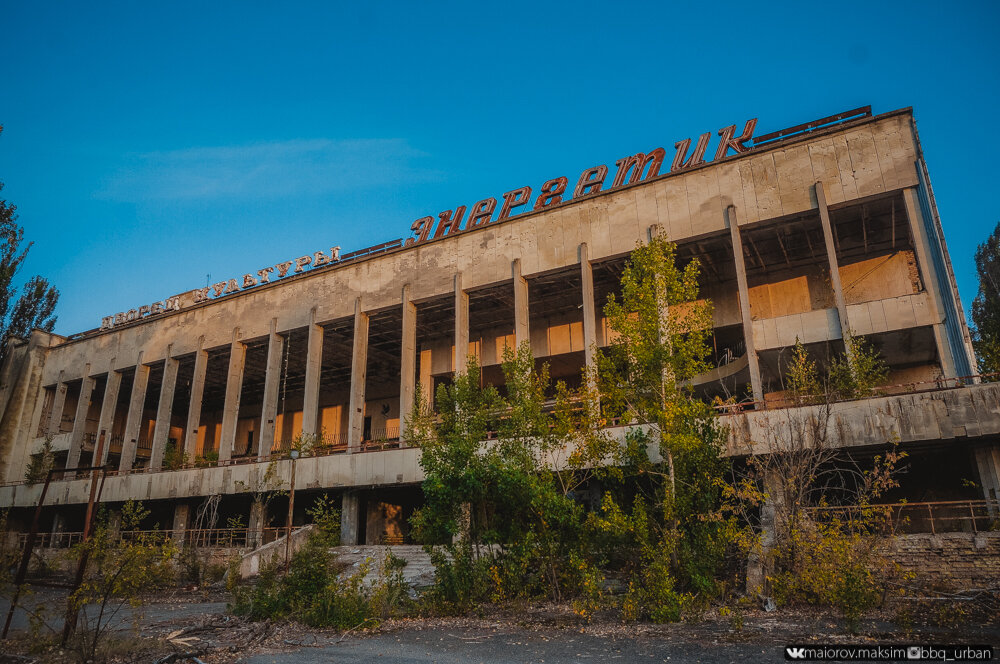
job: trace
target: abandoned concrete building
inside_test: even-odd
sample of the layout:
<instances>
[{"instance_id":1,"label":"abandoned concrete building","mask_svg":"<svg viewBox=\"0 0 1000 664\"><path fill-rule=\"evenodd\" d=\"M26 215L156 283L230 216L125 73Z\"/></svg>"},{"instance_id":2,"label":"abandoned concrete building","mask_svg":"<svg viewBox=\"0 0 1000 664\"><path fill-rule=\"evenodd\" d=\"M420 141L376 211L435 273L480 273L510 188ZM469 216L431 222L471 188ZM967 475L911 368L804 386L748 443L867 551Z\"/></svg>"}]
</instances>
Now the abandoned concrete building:
<instances>
[{"instance_id":1,"label":"abandoned concrete building","mask_svg":"<svg viewBox=\"0 0 1000 664\"><path fill-rule=\"evenodd\" d=\"M865 453L899 440L911 461L898 493L911 501L965 501L993 511L1000 485L1000 384L976 378L970 341L911 109L873 115L867 107L767 135L753 136L756 121L722 130L714 160L704 159L709 136L677 143L672 166L664 148L619 160L614 178L604 165L584 171L574 191L567 177L547 181L531 205L529 186L486 200L461 208L413 222L414 236L349 253L325 250L103 319L102 327L67 337L35 330L28 339L12 341L0 377L0 508L9 508L10 526L26 531L44 483L24 481L30 460L49 439L58 469L110 464L99 501L112 506L137 498L153 511L149 521L174 532L210 527L195 516L208 497L219 496L217 528L234 521L252 527L284 523L280 497L266 516L252 510L254 493L295 486L294 524L304 524L310 498L326 492L341 499L345 544L407 542L409 514L421 504L419 452L400 441L416 393L430 396L435 386L448 381L467 352L479 358L485 381L502 382L499 359L505 346L526 341L555 378L579 385L581 370L609 337L602 309L636 243L659 231L677 244L680 260L700 259L703 295L714 303L713 371L693 382L706 397L735 395L745 403L722 416L737 431L760 431L797 406L782 398L783 370L797 338L819 358L843 351L844 331L870 339L892 371L880 396L833 404L829 443ZM41 531L52 539L80 531L91 489L90 473L55 473L45 500ZM290 453L303 440L313 445L303 454Z\"/></svg>"}]
</instances>

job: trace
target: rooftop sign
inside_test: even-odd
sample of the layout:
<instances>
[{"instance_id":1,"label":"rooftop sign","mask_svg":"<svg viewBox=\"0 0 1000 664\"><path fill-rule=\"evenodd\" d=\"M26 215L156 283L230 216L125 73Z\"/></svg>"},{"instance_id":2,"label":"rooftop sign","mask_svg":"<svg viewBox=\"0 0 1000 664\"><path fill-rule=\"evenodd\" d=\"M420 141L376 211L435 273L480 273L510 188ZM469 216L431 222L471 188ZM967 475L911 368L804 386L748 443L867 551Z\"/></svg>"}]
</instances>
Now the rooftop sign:
<instances>
[{"instance_id":1,"label":"rooftop sign","mask_svg":"<svg viewBox=\"0 0 1000 664\"><path fill-rule=\"evenodd\" d=\"M328 255L322 250L294 259L263 268L253 273L247 273L238 278L231 278L206 287L189 291L193 298L193 303L198 303L283 278L290 273L302 273L307 267L314 268L340 261L340 246L331 247ZM160 302L156 302L110 316L103 316L100 329L108 330L120 325L170 311L180 310L184 304L181 299L181 295L176 295Z\"/></svg>"},{"instance_id":2,"label":"rooftop sign","mask_svg":"<svg viewBox=\"0 0 1000 664\"><path fill-rule=\"evenodd\" d=\"M456 233L462 230L470 230L513 217L514 210L529 205L533 188L525 186L502 194L502 204L492 197L478 201L472 205L464 229L461 224L468 208L462 206L439 213L436 226L434 216L425 216L413 222L410 228L414 235L405 241L405 247ZM563 202L564 196L572 201L601 191L609 172L608 166L602 164L583 171L576 183L571 197L567 196L569 181L567 177L557 177L543 183L530 210L538 211ZM665 148L659 147L650 152L624 157L615 162L617 170L609 190L657 177L667 154ZM683 171L706 163L704 156L711 138L711 131L699 137L692 153L688 156L691 138L674 143L675 153L669 172ZM737 154L750 150L745 144L752 139L757 119L746 121L741 135L736 136L736 124L718 130L720 140L714 157L716 161L725 157L732 148ZM494 214L499 204L500 211L494 220Z\"/></svg>"},{"instance_id":3,"label":"rooftop sign","mask_svg":"<svg viewBox=\"0 0 1000 664\"><path fill-rule=\"evenodd\" d=\"M191 298L178 295L102 318L100 329L105 330L161 314L268 283L305 270L340 262L340 247L332 247L328 254L322 250L198 289L186 292ZM502 194L502 204L492 197L474 202L463 229L466 205L439 213L436 225L433 216L422 217L411 224L413 236L405 240L404 247L503 221L515 215L515 211L528 205L532 196L532 187L525 186ZM569 181L567 177L557 177L543 183L530 210L543 210L567 200L575 200L601 192L610 171L605 164L583 170L570 196L567 195ZM658 177L667 153L664 148L659 147L647 153L638 153L615 161L617 171L607 191ZM690 156L691 138L674 143L675 154L669 172L677 172L706 164L705 155L712 133L708 132L700 135ZM730 150L740 154L749 150L746 143L752 139L758 119L754 118L746 122L741 133L736 135L736 124L718 130L720 138L714 157L715 161L726 157ZM390 245L398 246L398 241L369 249L383 251ZM376 253L364 250L346 255L345 259L357 255ZM499 214L493 217L499 204Z\"/></svg>"}]
</instances>

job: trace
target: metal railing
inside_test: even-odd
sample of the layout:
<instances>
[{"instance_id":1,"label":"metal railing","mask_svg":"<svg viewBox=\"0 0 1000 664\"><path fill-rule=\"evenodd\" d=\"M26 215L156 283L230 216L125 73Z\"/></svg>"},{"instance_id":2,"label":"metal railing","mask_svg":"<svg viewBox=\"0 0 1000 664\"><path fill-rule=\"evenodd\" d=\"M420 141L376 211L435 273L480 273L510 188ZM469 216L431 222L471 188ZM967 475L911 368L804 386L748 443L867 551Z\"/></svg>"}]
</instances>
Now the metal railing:
<instances>
[{"instance_id":1,"label":"metal railing","mask_svg":"<svg viewBox=\"0 0 1000 664\"><path fill-rule=\"evenodd\" d=\"M172 539L179 545L200 548L253 548L273 542L285 535L287 527L269 527L264 529L236 528L161 530L126 530L115 534L113 541L135 541L141 538L154 541L161 541ZM37 533L35 540L35 548L68 548L81 542L83 538L83 532ZM23 549L27 542L28 533L16 533L18 547Z\"/></svg>"},{"instance_id":2,"label":"metal railing","mask_svg":"<svg viewBox=\"0 0 1000 664\"><path fill-rule=\"evenodd\" d=\"M894 535L928 533L933 534L963 532L980 533L1000 530L1000 501L965 500L961 501L943 501L885 504L811 507L804 510L813 519L820 522L839 521L849 529L876 527L885 534Z\"/></svg>"},{"instance_id":3,"label":"metal railing","mask_svg":"<svg viewBox=\"0 0 1000 664\"><path fill-rule=\"evenodd\" d=\"M778 400L764 401L751 400L713 405L717 412L723 416L737 415L748 411L775 410L832 403L853 401L861 399L947 391L976 384L1000 381L1000 372L921 382L902 383L875 388L869 394L831 401L825 396L790 396ZM343 436L332 434L325 436L321 442L302 452L301 457L319 457L350 452L359 453L384 451L402 447L397 426L372 431L357 448L351 450ZM255 463L263 463L290 458L290 442L273 445L270 453L262 456L251 454L220 461L190 463L174 468L153 469L142 467L122 471L112 470L107 473L112 476L156 472L168 472L218 466L228 466ZM640 424L636 422L627 423L617 418L608 418L604 426L609 427ZM29 484L24 480L1 482L0 487ZM75 479L71 476L61 476L57 474L52 481ZM490 432L486 438L495 440L497 432ZM85 441L93 438L95 434L85 434Z\"/></svg>"},{"instance_id":4,"label":"metal railing","mask_svg":"<svg viewBox=\"0 0 1000 664\"><path fill-rule=\"evenodd\" d=\"M855 401L865 399L944 391L956 389L981 383L1000 382L1000 372L995 372L951 378L942 378L930 381L920 381L878 386L863 394L839 398L834 395L823 394L811 395L789 395L776 399L760 401L746 400L736 402L715 404L714 408L722 415L733 415L748 411L769 410L777 410L797 407Z\"/></svg>"}]
</instances>

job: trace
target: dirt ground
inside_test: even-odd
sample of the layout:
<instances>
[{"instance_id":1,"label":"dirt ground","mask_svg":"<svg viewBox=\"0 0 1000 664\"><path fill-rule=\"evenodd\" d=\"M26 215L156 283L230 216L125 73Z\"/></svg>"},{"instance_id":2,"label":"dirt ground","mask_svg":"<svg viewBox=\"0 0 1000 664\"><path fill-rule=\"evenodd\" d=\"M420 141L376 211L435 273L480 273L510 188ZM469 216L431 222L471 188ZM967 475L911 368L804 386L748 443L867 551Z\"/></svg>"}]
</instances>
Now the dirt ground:
<instances>
[{"instance_id":1,"label":"dirt ground","mask_svg":"<svg viewBox=\"0 0 1000 664\"><path fill-rule=\"evenodd\" d=\"M591 662L602 659L626 662L701 662L784 661L785 644L866 644L962 643L1000 646L1000 620L919 618L904 632L885 615L864 620L859 635L847 636L842 619L823 611L751 609L742 615L742 622L710 610L701 620L670 625L622 624L611 615L597 616L589 623L574 614L569 606L556 605L486 609L475 618L417 618L386 621L376 626L364 625L347 632L309 628L293 623L250 623L226 613L226 597L223 593L188 590L147 598L147 604L139 609L123 608L111 622L119 647L117 662L195 662L187 654L206 664L245 662L251 664L328 662L453 663L545 662L550 663ZM72 661L72 654L51 650L38 652L45 637L61 629L61 619L55 618L35 636L31 635L26 614L16 612L11 639L0 643L0 662ZM65 601L61 590L39 589L30 597L30 607L49 607L56 614ZM7 615L7 604L0 602L0 621Z\"/></svg>"}]
</instances>

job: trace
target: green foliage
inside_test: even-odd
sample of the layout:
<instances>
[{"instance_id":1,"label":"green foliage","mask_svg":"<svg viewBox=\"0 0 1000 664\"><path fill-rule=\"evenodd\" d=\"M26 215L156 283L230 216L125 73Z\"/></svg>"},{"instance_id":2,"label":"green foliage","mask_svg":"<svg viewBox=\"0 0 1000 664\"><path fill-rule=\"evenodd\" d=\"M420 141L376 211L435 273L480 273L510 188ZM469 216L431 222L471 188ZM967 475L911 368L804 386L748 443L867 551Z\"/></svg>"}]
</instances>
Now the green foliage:
<instances>
[{"instance_id":1,"label":"green foliage","mask_svg":"<svg viewBox=\"0 0 1000 664\"><path fill-rule=\"evenodd\" d=\"M839 398L847 399L871 396L879 385L884 384L888 374L888 369L879 352L863 337L857 337L848 331L844 336L844 344L852 351L850 360L847 355L835 359L830 365L829 378L833 394Z\"/></svg>"},{"instance_id":2,"label":"green foliage","mask_svg":"<svg viewBox=\"0 0 1000 664\"><path fill-rule=\"evenodd\" d=\"M336 546L340 544L341 524L341 511L334 507L335 501L324 493L316 499L311 508L307 509L306 512L315 524L316 536L324 541L327 546Z\"/></svg>"},{"instance_id":3,"label":"green foliage","mask_svg":"<svg viewBox=\"0 0 1000 664\"><path fill-rule=\"evenodd\" d=\"M120 522L116 525L107 512L102 511L98 515L92 536L87 540L72 547L71 554L74 559L87 558L87 568L83 583L68 599L68 609L79 614L79 621L72 645L84 661L95 661L101 658L102 645L107 639L114 618L126 604L136 610L142 603L144 593L173 584L175 577L171 561L177 551L173 540L161 533L139 530L139 525L150 513L139 503L130 500L123 505L120 515Z\"/></svg>"},{"instance_id":4,"label":"green foliage","mask_svg":"<svg viewBox=\"0 0 1000 664\"><path fill-rule=\"evenodd\" d=\"M373 561L366 561L357 572L348 575L336 562L336 556L330 552L325 536L318 529L312 533L304 546L291 558L288 575L280 575L276 562L264 568L253 585L236 587L230 608L234 613L253 620L276 619L292 619L313 627L331 627L349 629L404 614L411 606L401 571L403 562L389 553L382 562L373 581L365 581Z\"/></svg>"},{"instance_id":5,"label":"green foliage","mask_svg":"<svg viewBox=\"0 0 1000 664\"><path fill-rule=\"evenodd\" d=\"M899 569L882 556L866 532L851 529L837 518L826 523L804 522L798 524L778 549L778 571L771 580L775 597L780 604L802 602L837 607L844 615L849 632L857 631L859 620L864 613L878 606L891 581L900 578ZM795 561L788 560L794 551Z\"/></svg>"},{"instance_id":6,"label":"green foliage","mask_svg":"<svg viewBox=\"0 0 1000 664\"><path fill-rule=\"evenodd\" d=\"M219 454L217 450L206 450L203 454L195 456L194 464L198 467L208 467L217 465L219 458Z\"/></svg>"},{"instance_id":7,"label":"green foliage","mask_svg":"<svg viewBox=\"0 0 1000 664\"><path fill-rule=\"evenodd\" d=\"M415 537L431 545L437 583L426 596L434 610L449 613L466 611L480 603L533 598L571 599L578 614L588 619L599 608L616 601L604 592L608 582L631 586L621 607L626 617L674 621L701 596L715 593L717 568L731 540L735 522L720 516L723 430L716 423L714 411L695 397L683 383L706 369L707 336L711 326L711 305L697 300L698 264L676 268L672 244L657 239L635 251L623 274L621 299L611 298L606 313L616 341L598 356L598 370L587 373L578 391L550 382L546 365L537 368L527 345L504 356L505 392L484 384L474 358L450 385L438 388L438 414L427 411L419 397L408 421L408 444L422 448L425 505L413 518ZM624 446L605 432L608 417L646 424L629 430ZM602 508L588 513L574 495L604 487Z\"/></svg>"},{"instance_id":8,"label":"green foliage","mask_svg":"<svg viewBox=\"0 0 1000 664\"><path fill-rule=\"evenodd\" d=\"M796 337L796 343L792 351L792 358L786 370L786 389L790 390L798 403L810 403L822 393L819 372L815 361L809 359L808 353L800 340Z\"/></svg>"},{"instance_id":9,"label":"green foliage","mask_svg":"<svg viewBox=\"0 0 1000 664\"><path fill-rule=\"evenodd\" d=\"M695 396L687 384L694 376L707 370L708 340L712 319L711 302L698 300L699 263L694 259L681 270L675 263L676 246L659 237L637 247L622 274L622 298L610 297L605 312L614 337L609 349L598 354L599 382L605 414L647 426L629 431L623 470L636 476L630 514L614 496L605 495L602 514L592 515L589 526L604 538L617 531L619 540L606 550L623 560L630 584L623 608L624 617L676 621L697 597L715 594L720 565L738 530L735 520L722 514L722 482L725 465L720 457L727 432L718 423L713 409Z\"/></svg>"},{"instance_id":10,"label":"green foliage","mask_svg":"<svg viewBox=\"0 0 1000 664\"><path fill-rule=\"evenodd\" d=\"M804 405L842 399L852 399L872 396L888 377L888 368L881 355L864 337L858 337L849 332L844 335L844 346L852 352L834 357L825 373L821 373L815 361L809 358L808 352L798 339L792 350L792 357L785 370L785 388L790 391L797 402Z\"/></svg>"},{"instance_id":11,"label":"green foliage","mask_svg":"<svg viewBox=\"0 0 1000 664\"><path fill-rule=\"evenodd\" d=\"M305 456L317 448L322 447L324 435L322 431L318 433L301 432L293 438L288 449L297 451L301 455Z\"/></svg>"},{"instance_id":12,"label":"green foliage","mask_svg":"<svg viewBox=\"0 0 1000 664\"><path fill-rule=\"evenodd\" d=\"M1000 222L996 227L987 240L978 246L975 255L976 268L979 279L979 289L972 303L971 314L973 325L973 342L978 362L979 373L993 373L1000 372Z\"/></svg>"},{"instance_id":13,"label":"green foliage","mask_svg":"<svg viewBox=\"0 0 1000 664\"><path fill-rule=\"evenodd\" d=\"M826 497L835 493L822 484L830 480L819 469L835 458L828 455L812 456L813 462L799 464L794 472L804 486L817 485L815 492L787 490L787 481L775 467L770 468L781 489L775 516L775 545L771 554L769 583L779 604L809 603L836 607L844 615L849 631L856 631L862 615L879 604L887 593L905 578L899 567L884 555L880 542L891 530L891 509L874 503L897 485L895 476L898 465L907 455L893 448L882 455L876 456L870 468L853 472L856 481L849 499L851 506L848 510L830 509ZM840 474L849 474L845 468Z\"/></svg>"},{"instance_id":14,"label":"green foliage","mask_svg":"<svg viewBox=\"0 0 1000 664\"><path fill-rule=\"evenodd\" d=\"M489 598L501 601L518 597L544 596L558 600L589 583L583 577L591 573L572 554L579 550L584 510L571 494L602 471L600 461L614 451L614 443L593 424L598 409L587 402L588 395L570 392L564 384L551 385L546 364L537 369L527 343L515 352L507 348L504 354L505 393L480 382L480 369L473 357L451 385L440 387L436 400L441 414L426 413L419 398L408 422L408 444L421 446L425 479L423 486L425 505L413 516L414 534L422 542L443 546L434 556L439 586L433 600L446 612Z\"/></svg>"},{"instance_id":15,"label":"green foliage","mask_svg":"<svg viewBox=\"0 0 1000 664\"><path fill-rule=\"evenodd\" d=\"M46 436L42 444L42 449L39 453L31 455L29 463L26 470L25 477L26 483L33 484L44 481L54 464L54 453L52 447L52 436Z\"/></svg>"},{"instance_id":16,"label":"green foliage","mask_svg":"<svg viewBox=\"0 0 1000 664\"><path fill-rule=\"evenodd\" d=\"M182 449L180 449L176 441L169 441L165 448L162 463L162 467L166 470L178 470L190 464L190 459L188 454Z\"/></svg>"},{"instance_id":17,"label":"green foliage","mask_svg":"<svg viewBox=\"0 0 1000 664\"><path fill-rule=\"evenodd\" d=\"M461 614L467 612L479 604L491 600L491 586L502 591L503 581L499 577L499 571L491 569L491 558L475 556L471 542L466 538L455 543L442 546L428 547L432 563L435 569L435 581L433 586L424 593L423 599L427 607L438 614L451 615Z\"/></svg>"}]
</instances>

